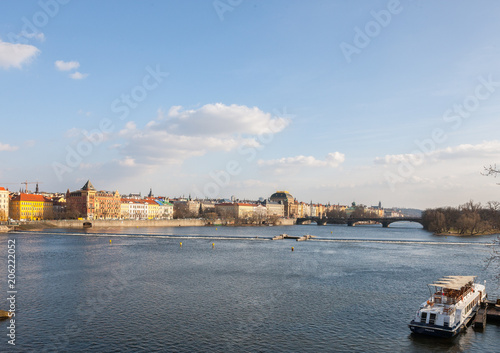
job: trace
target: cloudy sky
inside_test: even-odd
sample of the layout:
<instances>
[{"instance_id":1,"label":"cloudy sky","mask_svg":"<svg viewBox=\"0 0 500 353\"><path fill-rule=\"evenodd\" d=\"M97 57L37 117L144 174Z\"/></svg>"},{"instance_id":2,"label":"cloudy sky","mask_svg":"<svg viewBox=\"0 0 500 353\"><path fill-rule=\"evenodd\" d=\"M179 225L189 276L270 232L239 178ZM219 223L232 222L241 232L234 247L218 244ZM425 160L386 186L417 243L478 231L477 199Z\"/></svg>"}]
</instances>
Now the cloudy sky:
<instances>
[{"instance_id":1,"label":"cloudy sky","mask_svg":"<svg viewBox=\"0 0 500 353\"><path fill-rule=\"evenodd\" d=\"M346 204L355 201L362 204L421 208L461 204L471 199L482 202L500 199L500 180L480 175L484 166L500 162L500 26L498 1L460 1L388 0L380 1L286 0L110 1L45 0L0 2L0 185L18 191L21 181L40 181L43 191L78 190L89 178L98 189L148 193L150 186L156 195L254 198L267 197L276 190L289 190L299 201Z\"/></svg>"}]
</instances>

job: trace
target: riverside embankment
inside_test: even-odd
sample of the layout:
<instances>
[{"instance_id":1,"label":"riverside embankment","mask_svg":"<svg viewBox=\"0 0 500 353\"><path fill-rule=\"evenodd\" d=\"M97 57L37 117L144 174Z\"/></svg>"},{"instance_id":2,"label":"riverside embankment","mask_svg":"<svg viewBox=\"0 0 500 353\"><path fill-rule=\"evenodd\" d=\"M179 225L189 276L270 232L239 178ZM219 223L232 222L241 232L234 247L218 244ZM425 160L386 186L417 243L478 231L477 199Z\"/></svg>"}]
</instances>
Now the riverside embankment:
<instances>
[{"instance_id":1,"label":"riverside embankment","mask_svg":"<svg viewBox=\"0 0 500 353\"><path fill-rule=\"evenodd\" d=\"M17 229L24 230L32 230L52 228L76 228L80 229L84 227L84 223L90 223L92 228L128 227L187 227L206 226L207 224L206 220L202 219L174 219L170 220L51 220L27 222L21 222ZM277 223L280 225L294 225L294 219L280 219Z\"/></svg>"}]
</instances>

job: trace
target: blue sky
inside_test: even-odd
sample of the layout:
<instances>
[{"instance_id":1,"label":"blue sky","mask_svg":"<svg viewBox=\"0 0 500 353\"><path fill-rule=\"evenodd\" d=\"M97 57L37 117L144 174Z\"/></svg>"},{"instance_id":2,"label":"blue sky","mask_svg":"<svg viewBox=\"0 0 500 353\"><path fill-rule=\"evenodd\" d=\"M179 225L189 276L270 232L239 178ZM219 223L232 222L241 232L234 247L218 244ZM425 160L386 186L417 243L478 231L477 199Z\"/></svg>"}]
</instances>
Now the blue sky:
<instances>
[{"instance_id":1,"label":"blue sky","mask_svg":"<svg viewBox=\"0 0 500 353\"><path fill-rule=\"evenodd\" d=\"M500 8L497 1L305 1L283 0L113 1L41 0L37 1L0 1L0 164L0 185L17 190L23 180L43 182L41 189L48 191L78 190L89 178L98 189L146 193L151 186L156 195L256 198L267 197L276 190L289 190L299 201L376 204L422 208L463 203L471 199L482 202L498 199L498 180L480 175L484 166L500 162L499 114L500 110L500 23L497 18Z\"/></svg>"}]
</instances>

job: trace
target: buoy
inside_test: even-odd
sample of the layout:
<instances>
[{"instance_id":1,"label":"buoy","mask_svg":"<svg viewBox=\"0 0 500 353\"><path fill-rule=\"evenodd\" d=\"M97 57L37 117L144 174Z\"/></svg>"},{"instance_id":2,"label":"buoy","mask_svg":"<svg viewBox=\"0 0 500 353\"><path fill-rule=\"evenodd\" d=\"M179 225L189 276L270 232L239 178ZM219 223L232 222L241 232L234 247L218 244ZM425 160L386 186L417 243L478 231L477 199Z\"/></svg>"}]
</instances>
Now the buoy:
<instances>
[{"instance_id":1,"label":"buoy","mask_svg":"<svg viewBox=\"0 0 500 353\"><path fill-rule=\"evenodd\" d=\"M215 246L214 242L213 244L212 242L212 248L216 247Z\"/></svg>"},{"instance_id":2,"label":"buoy","mask_svg":"<svg viewBox=\"0 0 500 353\"><path fill-rule=\"evenodd\" d=\"M217 228L214 229L217 230Z\"/></svg>"},{"instance_id":3,"label":"buoy","mask_svg":"<svg viewBox=\"0 0 500 353\"><path fill-rule=\"evenodd\" d=\"M333 234L333 231L331 231L331 234Z\"/></svg>"},{"instance_id":4,"label":"buoy","mask_svg":"<svg viewBox=\"0 0 500 353\"><path fill-rule=\"evenodd\" d=\"M294 251L294 247L292 247L291 249L292 253Z\"/></svg>"},{"instance_id":5,"label":"buoy","mask_svg":"<svg viewBox=\"0 0 500 353\"><path fill-rule=\"evenodd\" d=\"M112 242L111 238L109 241L110 245Z\"/></svg>"},{"instance_id":6,"label":"buoy","mask_svg":"<svg viewBox=\"0 0 500 353\"><path fill-rule=\"evenodd\" d=\"M182 247L182 242L180 242L180 247Z\"/></svg>"}]
</instances>

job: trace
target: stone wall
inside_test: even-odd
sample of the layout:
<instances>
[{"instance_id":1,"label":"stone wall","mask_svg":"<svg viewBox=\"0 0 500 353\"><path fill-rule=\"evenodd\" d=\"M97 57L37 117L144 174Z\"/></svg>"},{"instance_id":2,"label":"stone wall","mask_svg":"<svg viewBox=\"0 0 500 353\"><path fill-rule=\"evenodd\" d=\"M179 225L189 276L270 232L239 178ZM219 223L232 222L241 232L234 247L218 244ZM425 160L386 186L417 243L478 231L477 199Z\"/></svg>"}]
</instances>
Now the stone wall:
<instances>
[{"instance_id":1,"label":"stone wall","mask_svg":"<svg viewBox=\"0 0 500 353\"><path fill-rule=\"evenodd\" d=\"M50 227L63 228L83 228L83 222L89 222L92 224L92 228L117 227L167 227L190 226L204 226L206 222L202 219L176 219L172 220L92 220L88 221L78 220L49 220L42 222Z\"/></svg>"}]
</instances>

